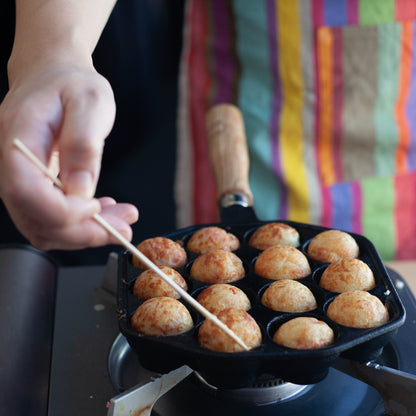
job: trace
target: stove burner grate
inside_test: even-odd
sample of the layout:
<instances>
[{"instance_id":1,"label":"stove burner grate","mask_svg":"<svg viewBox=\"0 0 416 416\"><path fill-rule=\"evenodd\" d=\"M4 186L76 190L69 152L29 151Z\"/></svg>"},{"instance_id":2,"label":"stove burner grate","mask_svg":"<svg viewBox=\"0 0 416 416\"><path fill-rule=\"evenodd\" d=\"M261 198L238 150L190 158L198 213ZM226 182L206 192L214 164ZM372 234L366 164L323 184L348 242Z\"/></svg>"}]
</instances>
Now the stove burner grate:
<instances>
[{"instance_id":1,"label":"stove burner grate","mask_svg":"<svg viewBox=\"0 0 416 416\"><path fill-rule=\"evenodd\" d=\"M287 382L279 378L266 374L262 376L249 387L236 389L220 389L210 384L198 373L194 373L194 377L198 385L209 394L221 400L243 403L253 405L261 405L274 403L293 398L308 390L311 387L307 385L299 385Z\"/></svg>"}]
</instances>

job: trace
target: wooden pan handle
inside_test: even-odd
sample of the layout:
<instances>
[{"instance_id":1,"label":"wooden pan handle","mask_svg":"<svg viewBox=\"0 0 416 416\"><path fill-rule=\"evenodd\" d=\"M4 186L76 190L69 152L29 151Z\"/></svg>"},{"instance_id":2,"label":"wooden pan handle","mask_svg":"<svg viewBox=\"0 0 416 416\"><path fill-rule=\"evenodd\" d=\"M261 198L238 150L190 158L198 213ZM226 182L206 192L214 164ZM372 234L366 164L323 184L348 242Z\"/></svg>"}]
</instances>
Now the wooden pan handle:
<instances>
[{"instance_id":1,"label":"wooden pan handle","mask_svg":"<svg viewBox=\"0 0 416 416\"><path fill-rule=\"evenodd\" d=\"M252 206L253 202L253 198L248 179L249 167L249 158L244 127L243 118L240 111L236 106L229 104L220 104L211 108L206 115L206 126L210 158L217 184L217 196L221 206L227 205L223 201L229 197L234 200L241 198L240 203L244 201L244 205Z\"/></svg>"}]
</instances>

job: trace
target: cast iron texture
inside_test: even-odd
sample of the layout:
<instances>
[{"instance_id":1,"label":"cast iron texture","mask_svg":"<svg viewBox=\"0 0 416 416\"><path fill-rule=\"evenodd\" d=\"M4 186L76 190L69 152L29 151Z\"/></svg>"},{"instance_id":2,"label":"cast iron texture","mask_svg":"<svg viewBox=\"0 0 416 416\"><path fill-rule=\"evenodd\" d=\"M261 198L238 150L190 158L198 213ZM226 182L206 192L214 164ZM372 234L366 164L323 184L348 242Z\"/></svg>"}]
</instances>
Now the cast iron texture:
<instances>
[{"instance_id":1,"label":"cast iron texture","mask_svg":"<svg viewBox=\"0 0 416 416\"><path fill-rule=\"evenodd\" d=\"M202 348L197 341L198 329L204 318L183 301L192 314L195 326L191 331L177 336L167 337L152 337L137 333L130 325L130 318L141 302L131 294L135 279L142 272L131 264L131 255L126 251L119 256L118 285L118 301L119 327L133 350L137 353L142 366L156 372L165 373L186 364L199 373L212 385L223 388L235 388L248 387L260 376L268 374L296 384L312 384L321 381L327 374L330 366L339 356L363 362L376 358L397 330L405 322L405 311L401 301L374 245L366 238L360 235L350 233L359 245L360 259L369 265L375 275L376 286L370 293L379 297L382 302L388 305L390 319L388 323L380 327L372 329L357 329L344 327L333 322L326 316L326 305L338 294L319 288L319 278L323 268L327 265L308 258L313 273L299 281L309 287L315 295L318 305L316 309L308 313L282 313L273 311L263 306L260 302L261 294L273 281L259 277L254 272L254 262L260 251L247 245L248 238L255 229L270 221L258 221L251 207L232 206L227 208L222 208L221 217L225 222L218 224L207 224L190 227L173 232L164 236L186 245L187 241L196 230L209 225L219 226L239 237L241 247L234 252L243 260L247 275L238 282L231 283L246 292L252 303L252 308L249 312L256 320L262 330L263 338L261 346L248 352L234 353L218 353ZM335 334L335 342L329 347L316 350L296 350L276 345L271 338L280 324L296 316L311 316L327 322L333 329ZM306 256L307 245L310 239L328 228L288 221L279 221L292 226L297 229L300 235L300 248ZM178 271L183 275L188 284L188 292L195 297L207 285L189 278L190 265L198 254L187 251L188 263Z\"/></svg>"}]
</instances>

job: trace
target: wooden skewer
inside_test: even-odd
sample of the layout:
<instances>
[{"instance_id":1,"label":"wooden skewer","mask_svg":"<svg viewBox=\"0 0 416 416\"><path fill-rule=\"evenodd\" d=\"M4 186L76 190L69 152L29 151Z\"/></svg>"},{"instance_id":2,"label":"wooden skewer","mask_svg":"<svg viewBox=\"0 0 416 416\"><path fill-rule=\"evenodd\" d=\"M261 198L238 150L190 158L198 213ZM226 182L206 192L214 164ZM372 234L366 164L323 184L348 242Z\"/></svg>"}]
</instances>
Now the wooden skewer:
<instances>
[{"instance_id":1,"label":"wooden skewer","mask_svg":"<svg viewBox=\"0 0 416 416\"><path fill-rule=\"evenodd\" d=\"M116 238L128 251L138 258L150 268L154 271L167 283L175 290L191 305L205 317L211 321L226 333L244 349L248 351L249 349L245 343L229 328L213 314L204 307L170 278L156 265L142 253L113 227L103 218L98 214L94 214L93 219L100 225L110 234ZM46 176L53 181L55 185L63 191L63 184L30 150L23 142L16 138L13 140L13 144L29 159L37 166L41 169Z\"/></svg>"}]
</instances>

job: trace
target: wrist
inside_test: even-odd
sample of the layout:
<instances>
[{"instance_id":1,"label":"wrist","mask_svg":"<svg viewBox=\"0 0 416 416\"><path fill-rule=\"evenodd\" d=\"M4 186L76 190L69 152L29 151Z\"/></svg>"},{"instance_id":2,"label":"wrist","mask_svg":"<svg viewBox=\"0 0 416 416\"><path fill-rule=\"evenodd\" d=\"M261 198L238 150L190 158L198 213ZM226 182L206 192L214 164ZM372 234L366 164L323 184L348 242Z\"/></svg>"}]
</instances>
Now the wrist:
<instances>
[{"instance_id":1,"label":"wrist","mask_svg":"<svg viewBox=\"0 0 416 416\"><path fill-rule=\"evenodd\" d=\"M63 43L54 47L50 46L47 51L39 51L37 54L35 50L28 52L26 48L14 48L8 62L7 67L9 87L23 79L28 75L55 67L76 66L87 68L93 68L93 64L91 54L87 53L82 53L80 49L72 50Z\"/></svg>"},{"instance_id":2,"label":"wrist","mask_svg":"<svg viewBox=\"0 0 416 416\"><path fill-rule=\"evenodd\" d=\"M8 63L8 72L10 85L36 68L43 68L47 65L67 65L92 66L92 60L91 56L116 0L69 0L16 0L16 28L14 44L11 56Z\"/></svg>"}]
</instances>

